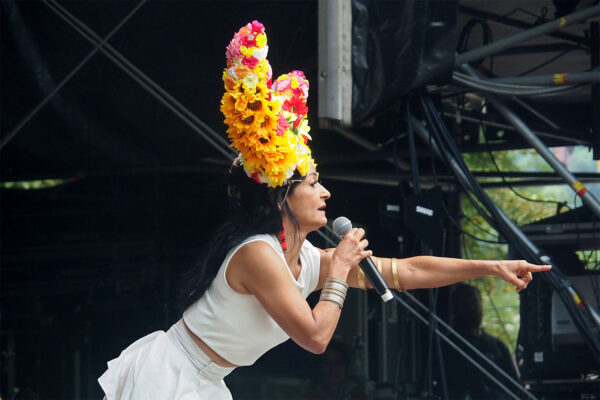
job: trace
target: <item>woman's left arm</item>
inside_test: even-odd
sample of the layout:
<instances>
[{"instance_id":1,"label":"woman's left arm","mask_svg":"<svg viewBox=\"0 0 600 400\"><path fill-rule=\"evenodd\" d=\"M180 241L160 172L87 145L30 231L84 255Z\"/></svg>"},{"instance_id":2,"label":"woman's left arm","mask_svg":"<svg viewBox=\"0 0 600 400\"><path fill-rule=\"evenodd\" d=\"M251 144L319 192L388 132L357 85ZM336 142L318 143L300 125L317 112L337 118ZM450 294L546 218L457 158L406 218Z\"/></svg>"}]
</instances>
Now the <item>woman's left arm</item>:
<instances>
[{"instance_id":1,"label":"woman's left arm","mask_svg":"<svg viewBox=\"0 0 600 400\"><path fill-rule=\"evenodd\" d=\"M474 260L428 256L419 256L403 259L392 259L373 256L372 260L376 265L381 267L383 278L391 289L403 290L439 287L487 275L496 275L516 287L517 292L526 288L528 283L532 280L532 273L546 271L552 267L548 265L533 265L523 260L502 260L498 261ZM370 281L359 272L359 266L354 266L348 275L348 285L357 288L372 288Z\"/></svg>"}]
</instances>

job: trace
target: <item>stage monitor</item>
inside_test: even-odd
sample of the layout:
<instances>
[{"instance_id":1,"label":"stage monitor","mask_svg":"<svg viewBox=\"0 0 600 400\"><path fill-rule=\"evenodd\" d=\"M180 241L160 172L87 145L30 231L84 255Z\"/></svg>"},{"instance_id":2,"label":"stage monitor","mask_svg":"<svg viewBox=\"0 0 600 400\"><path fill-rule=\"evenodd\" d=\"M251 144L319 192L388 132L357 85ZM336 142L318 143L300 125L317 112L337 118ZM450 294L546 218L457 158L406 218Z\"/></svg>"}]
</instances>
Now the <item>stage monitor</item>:
<instances>
[{"instance_id":1,"label":"stage monitor","mask_svg":"<svg viewBox=\"0 0 600 400\"><path fill-rule=\"evenodd\" d=\"M584 342L565 306L557 292L553 292L552 299L551 324L552 334L552 344L555 349L564 346L585 346ZM598 312L600 300L600 275L583 275L579 276L569 276L568 278L582 297L595 312ZM600 333L595 325L589 325L596 336L600 338Z\"/></svg>"}]
</instances>

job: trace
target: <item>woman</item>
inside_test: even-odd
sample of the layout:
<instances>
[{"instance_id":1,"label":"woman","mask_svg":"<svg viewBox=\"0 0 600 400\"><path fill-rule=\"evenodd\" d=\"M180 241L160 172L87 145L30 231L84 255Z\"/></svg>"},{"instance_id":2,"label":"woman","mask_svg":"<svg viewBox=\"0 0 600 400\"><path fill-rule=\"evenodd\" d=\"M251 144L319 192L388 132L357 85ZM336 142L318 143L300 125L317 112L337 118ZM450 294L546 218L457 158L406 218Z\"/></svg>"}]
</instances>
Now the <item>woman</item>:
<instances>
[{"instance_id":1,"label":"woman","mask_svg":"<svg viewBox=\"0 0 600 400\"><path fill-rule=\"evenodd\" d=\"M306 117L307 111L308 82L299 70L283 75L271 84L271 69L266 58L268 48L263 25L255 21L239 29L227 49L227 66L223 75L226 90L221 105L232 146L241 154L230 169L228 192L231 208L228 218L216 233L198 265L188 275L184 289L186 309L182 318L167 332L155 332L139 340L124 350L118 358L109 362L109 368L99 380L107 399L228 399L232 397L222 379L237 366L251 365L266 351L289 338L310 352L323 353L332 337L340 316L348 286L365 289L370 286L357 266L363 258L372 256L363 229L352 229L335 249L319 250L306 240L307 234L327 224L325 209L330 194L318 179L318 173L307 144L310 138ZM476 261L430 257L415 257L403 260L374 258L389 286L401 290L441 286L494 273L522 290L532 278L531 273L550 269L518 261ZM305 298L314 290L321 290L320 302L311 310Z\"/></svg>"}]
</instances>

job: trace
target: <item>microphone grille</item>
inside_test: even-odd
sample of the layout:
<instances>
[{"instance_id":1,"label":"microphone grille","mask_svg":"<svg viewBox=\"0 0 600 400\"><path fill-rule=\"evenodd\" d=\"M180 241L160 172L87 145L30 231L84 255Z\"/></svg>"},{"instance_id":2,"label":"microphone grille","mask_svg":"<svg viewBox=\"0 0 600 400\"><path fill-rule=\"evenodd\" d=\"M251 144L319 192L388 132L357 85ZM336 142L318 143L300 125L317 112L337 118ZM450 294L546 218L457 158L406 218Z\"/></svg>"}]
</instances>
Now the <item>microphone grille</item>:
<instances>
[{"instance_id":1,"label":"microphone grille","mask_svg":"<svg viewBox=\"0 0 600 400\"><path fill-rule=\"evenodd\" d=\"M352 224L351 222L348 218L341 216L337 218L333 221L332 228L334 232L334 233L340 237L342 237L352 229Z\"/></svg>"}]
</instances>

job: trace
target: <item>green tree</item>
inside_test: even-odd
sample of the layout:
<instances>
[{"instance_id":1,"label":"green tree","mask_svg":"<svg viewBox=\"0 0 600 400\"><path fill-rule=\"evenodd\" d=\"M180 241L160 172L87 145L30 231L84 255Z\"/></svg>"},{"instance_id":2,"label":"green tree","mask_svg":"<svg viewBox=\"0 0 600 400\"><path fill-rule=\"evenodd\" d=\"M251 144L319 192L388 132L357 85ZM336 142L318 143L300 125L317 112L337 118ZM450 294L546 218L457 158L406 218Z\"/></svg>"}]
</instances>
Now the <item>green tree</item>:
<instances>
[{"instance_id":1,"label":"green tree","mask_svg":"<svg viewBox=\"0 0 600 400\"><path fill-rule=\"evenodd\" d=\"M483 327L488 333L500 338L514 351L519 327L519 298L512 286L501 280L493 277L484 277L470 282L481 290L484 310ZM553 190L546 187L520 187L515 189L519 194L534 200L546 200L552 202L537 202L525 200L506 187L485 190L488 195L504 212L512 220L518 225L522 225L557 214L557 201L564 201L563 188L557 187ZM498 234L477 211L464 193L461 199L463 216L462 227L466 234L461 235L463 257L473 259L503 259L507 257L508 245L498 243ZM550 168L543 159L530 150L492 152L493 161L489 153L472 153L463 155L466 163L471 171L497 171L496 164L502 172L523 170L532 171L550 171ZM481 182L498 182L501 178L485 178ZM485 242L474 238L486 240Z\"/></svg>"}]
</instances>

